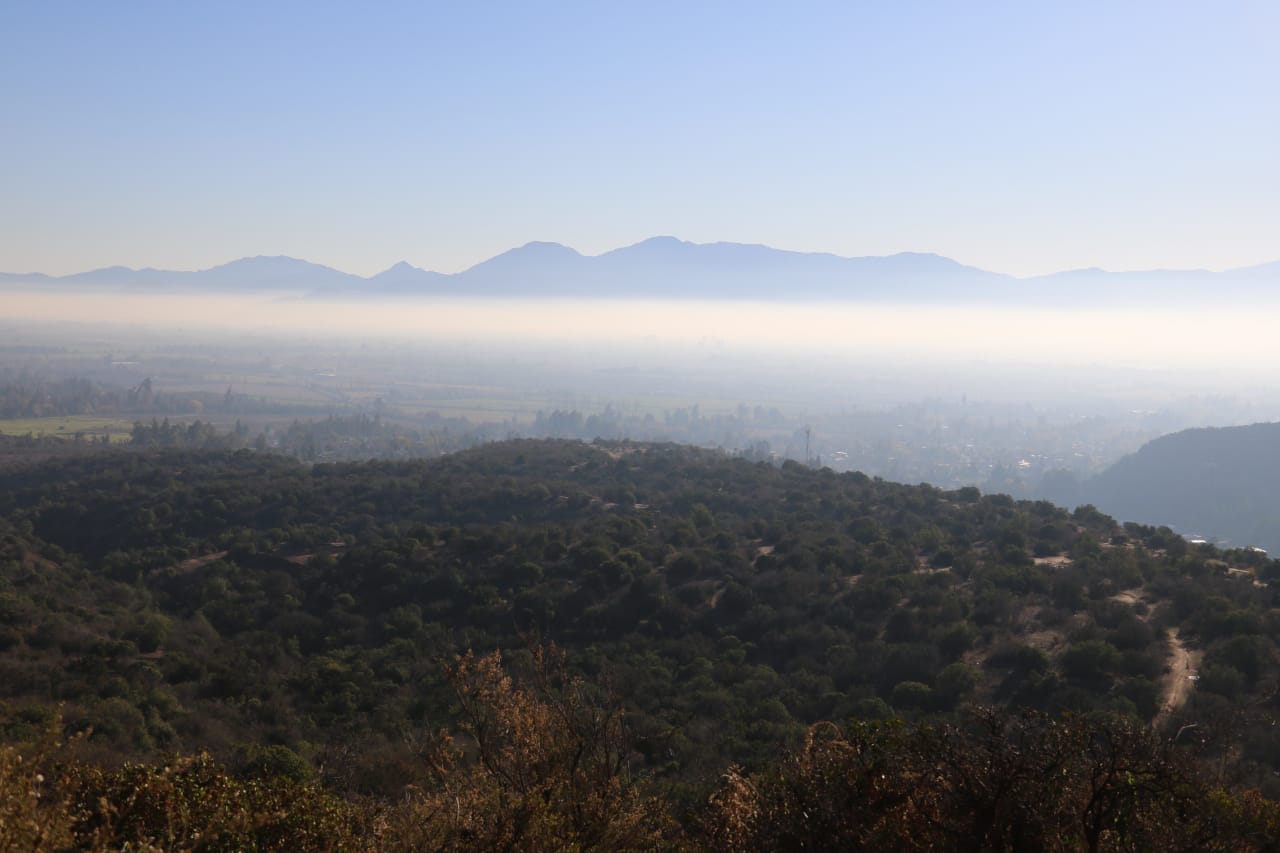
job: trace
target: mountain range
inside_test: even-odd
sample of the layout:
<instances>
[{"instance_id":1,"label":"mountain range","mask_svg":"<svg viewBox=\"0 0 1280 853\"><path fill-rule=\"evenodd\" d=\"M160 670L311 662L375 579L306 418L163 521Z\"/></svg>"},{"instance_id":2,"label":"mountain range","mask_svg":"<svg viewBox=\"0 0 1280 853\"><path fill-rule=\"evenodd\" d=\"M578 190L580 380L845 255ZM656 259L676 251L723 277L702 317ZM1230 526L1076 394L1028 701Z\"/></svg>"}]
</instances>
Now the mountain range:
<instances>
[{"instance_id":1,"label":"mountain range","mask_svg":"<svg viewBox=\"0 0 1280 853\"><path fill-rule=\"evenodd\" d=\"M138 270L118 266L58 277L35 273L0 273L0 285L15 288L197 292L294 291L318 297L616 298L957 303L1008 303L1069 305L1074 302L1150 304L1150 300L1236 302L1247 304L1270 298L1280 280L1280 262L1220 272L1201 270L1161 270L1116 273L1090 268L1022 279L965 265L935 254L903 253L888 256L852 257L781 250L757 244L724 243L696 244L669 237L658 237L591 257L557 243L535 242L507 251L459 273L447 274L420 269L404 262L366 278L303 260L281 256L244 258L201 271Z\"/></svg>"}]
</instances>

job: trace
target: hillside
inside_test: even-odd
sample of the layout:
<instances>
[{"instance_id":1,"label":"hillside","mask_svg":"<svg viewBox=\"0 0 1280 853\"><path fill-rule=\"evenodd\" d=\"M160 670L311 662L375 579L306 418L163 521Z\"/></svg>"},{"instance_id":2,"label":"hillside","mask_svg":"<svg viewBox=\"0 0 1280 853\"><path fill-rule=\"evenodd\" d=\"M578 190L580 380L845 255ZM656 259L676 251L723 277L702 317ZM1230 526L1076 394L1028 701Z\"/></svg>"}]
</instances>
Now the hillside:
<instances>
[{"instance_id":1,"label":"hillside","mask_svg":"<svg viewBox=\"0 0 1280 853\"><path fill-rule=\"evenodd\" d=\"M1255 546L1280 555L1280 423L1261 423L1237 427L1189 429L1155 439L1083 485L1084 499L1117 518L1171 526L1184 535L1210 538L1240 547Z\"/></svg>"},{"instance_id":2,"label":"hillside","mask_svg":"<svg viewBox=\"0 0 1280 853\"><path fill-rule=\"evenodd\" d=\"M566 654L567 666L625 707L627 760L679 812L705 799L731 762L766 775L782 750L804 749L808 727L823 720L965 720L975 705L1058 719L1068 711L1117 722L1141 741L1153 728L1164 751L1174 731L1195 726L1176 752L1226 770L1228 779L1272 791L1280 750L1272 725L1279 668L1270 582L1280 565L1252 552L1193 547L1167 529L1117 525L1105 516L964 489L948 492L785 464L781 468L677 446L516 440L429 461L309 466L255 452L103 452L0 470L0 689L8 739L33 738L59 705L68 732L93 732L83 747L90 761L108 764L207 750L234 769L320 779L333 792L396 798L409 785L428 786L423 756L436 731L467 721L468 707L449 674L460 654L505 649L512 664L528 672L531 645L553 643ZM1051 727L1033 737L1067 737Z\"/></svg>"}]
</instances>

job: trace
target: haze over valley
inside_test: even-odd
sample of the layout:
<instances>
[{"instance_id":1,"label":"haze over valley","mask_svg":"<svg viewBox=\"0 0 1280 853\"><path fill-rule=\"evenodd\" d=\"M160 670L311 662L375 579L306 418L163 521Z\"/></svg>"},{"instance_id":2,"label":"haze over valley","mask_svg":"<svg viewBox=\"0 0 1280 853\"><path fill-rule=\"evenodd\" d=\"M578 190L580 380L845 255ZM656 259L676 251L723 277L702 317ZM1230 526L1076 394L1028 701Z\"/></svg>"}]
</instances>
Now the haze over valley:
<instances>
[{"instance_id":1,"label":"haze over valley","mask_svg":"<svg viewBox=\"0 0 1280 853\"><path fill-rule=\"evenodd\" d=\"M1280 162L1278 3L871 4L867 3L230 3L216 4L0 4L0 827L0 850L755 853L770 850L1275 850L1280 828Z\"/></svg>"},{"instance_id":2,"label":"haze over valley","mask_svg":"<svg viewBox=\"0 0 1280 853\"><path fill-rule=\"evenodd\" d=\"M100 284L69 291L12 289L2 366L6 381L23 384L85 379L120 393L144 383L178 403L167 414L229 430L239 424L277 433L295 422L376 414L392 430L453 433L451 439L403 446L351 442L308 451L310 460L437 452L515 435L679 441L775 461L790 459L907 482L928 482L950 488L967 485L1070 504L1088 498L1078 486L1153 438L1189 427L1242 425L1280 418L1280 393L1268 309L1202 308L1172 299L1159 309L996 305L958 294L950 304L717 299L543 298L322 295L296 278L291 291L251 278L172 293ZM55 418L19 421L17 431L54 435L67 425ZM115 405L120 430L154 412ZM111 406L82 402L75 404L104 414Z\"/></svg>"}]
</instances>

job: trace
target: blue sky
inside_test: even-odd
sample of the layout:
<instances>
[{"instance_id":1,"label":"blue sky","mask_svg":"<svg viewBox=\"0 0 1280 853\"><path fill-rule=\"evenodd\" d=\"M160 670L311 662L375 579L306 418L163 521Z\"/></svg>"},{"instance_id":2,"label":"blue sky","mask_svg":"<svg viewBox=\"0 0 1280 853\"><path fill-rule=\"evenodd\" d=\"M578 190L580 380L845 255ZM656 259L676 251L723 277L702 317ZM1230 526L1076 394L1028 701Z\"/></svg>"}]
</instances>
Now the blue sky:
<instances>
[{"instance_id":1,"label":"blue sky","mask_svg":"<svg viewBox=\"0 0 1280 853\"><path fill-rule=\"evenodd\" d=\"M1074 268L1234 267L1280 259L1280 11L1278 3L1089 2L677 3L645 2L469 3L59 3L3 3L0 24L0 270L66 273L115 264L194 270L255 254L289 254L366 275L401 261L452 272L530 240L556 240L591 255L662 233L700 242L728 240L855 256L931 250L988 269L1024 275Z\"/></svg>"}]
</instances>

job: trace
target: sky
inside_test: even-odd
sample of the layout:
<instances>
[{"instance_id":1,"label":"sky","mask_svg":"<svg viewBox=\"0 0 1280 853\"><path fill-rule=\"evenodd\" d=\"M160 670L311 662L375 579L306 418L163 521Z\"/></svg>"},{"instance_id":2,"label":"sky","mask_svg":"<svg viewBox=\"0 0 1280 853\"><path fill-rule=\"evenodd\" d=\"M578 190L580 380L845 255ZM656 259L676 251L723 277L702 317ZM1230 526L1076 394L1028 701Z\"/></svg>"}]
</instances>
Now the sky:
<instances>
[{"instance_id":1,"label":"sky","mask_svg":"<svg viewBox=\"0 0 1280 853\"><path fill-rule=\"evenodd\" d=\"M661 234L697 242L734 241L853 256L932 251L986 269L1023 276L1069 269L1233 268L1280 259L1280 50L1280 3L1258 2L807 2L301 3L44 2L0 3L0 271L64 274L111 265L197 270L252 255L290 255L366 276L401 262L450 273L529 241L546 239L592 255Z\"/></svg>"}]
</instances>

